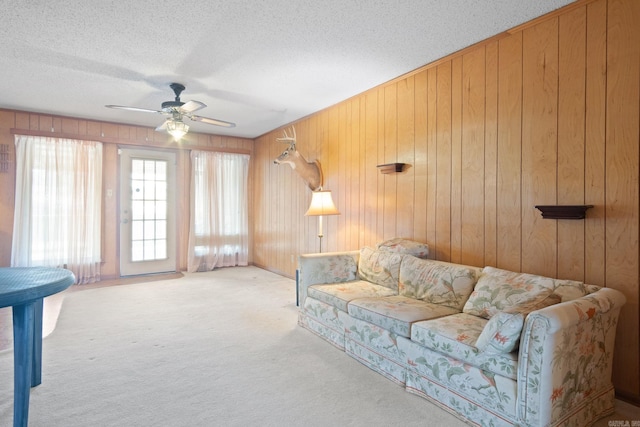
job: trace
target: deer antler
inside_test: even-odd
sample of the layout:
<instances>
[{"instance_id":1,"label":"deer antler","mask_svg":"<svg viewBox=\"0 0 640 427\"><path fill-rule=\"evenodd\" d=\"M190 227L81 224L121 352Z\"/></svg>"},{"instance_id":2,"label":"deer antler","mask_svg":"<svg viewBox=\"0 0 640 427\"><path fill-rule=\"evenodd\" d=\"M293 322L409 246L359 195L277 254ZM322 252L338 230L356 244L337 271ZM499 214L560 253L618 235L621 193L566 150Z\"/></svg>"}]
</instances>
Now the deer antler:
<instances>
[{"instance_id":1,"label":"deer antler","mask_svg":"<svg viewBox=\"0 0 640 427\"><path fill-rule=\"evenodd\" d=\"M280 138L276 138L277 141L282 142L288 143L292 146L291 147L295 148L296 140L297 142L295 127L291 126L292 131L292 135L288 134L286 129L283 130L283 134L284 136Z\"/></svg>"}]
</instances>

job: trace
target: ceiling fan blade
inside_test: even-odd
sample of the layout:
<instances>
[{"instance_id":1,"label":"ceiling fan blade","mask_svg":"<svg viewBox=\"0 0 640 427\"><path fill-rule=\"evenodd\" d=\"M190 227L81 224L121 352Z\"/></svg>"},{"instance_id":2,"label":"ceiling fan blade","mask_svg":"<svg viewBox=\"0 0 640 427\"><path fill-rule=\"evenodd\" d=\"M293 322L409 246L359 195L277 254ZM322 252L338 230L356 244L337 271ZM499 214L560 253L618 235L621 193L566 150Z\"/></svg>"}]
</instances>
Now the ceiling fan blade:
<instances>
[{"instance_id":1,"label":"ceiling fan blade","mask_svg":"<svg viewBox=\"0 0 640 427\"><path fill-rule=\"evenodd\" d=\"M167 124L169 121L169 119L168 119L155 129L155 131L165 131L167 126Z\"/></svg>"},{"instance_id":2,"label":"ceiling fan blade","mask_svg":"<svg viewBox=\"0 0 640 427\"><path fill-rule=\"evenodd\" d=\"M182 113L184 114L188 113L191 113L206 107L206 104L203 103L198 101L193 101L193 100L185 103L177 109Z\"/></svg>"},{"instance_id":3,"label":"ceiling fan blade","mask_svg":"<svg viewBox=\"0 0 640 427\"><path fill-rule=\"evenodd\" d=\"M132 111L143 112L155 113L159 113L163 114L163 112L161 111L142 108L136 107L123 106L115 105L105 105L106 107L114 109L119 109Z\"/></svg>"},{"instance_id":4,"label":"ceiling fan blade","mask_svg":"<svg viewBox=\"0 0 640 427\"><path fill-rule=\"evenodd\" d=\"M228 122L216 119L215 119L193 115L191 115L187 116L192 120L202 122L208 124L214 125L231 128L236 126L235 123Z\"/></svg>"}]
</instances>

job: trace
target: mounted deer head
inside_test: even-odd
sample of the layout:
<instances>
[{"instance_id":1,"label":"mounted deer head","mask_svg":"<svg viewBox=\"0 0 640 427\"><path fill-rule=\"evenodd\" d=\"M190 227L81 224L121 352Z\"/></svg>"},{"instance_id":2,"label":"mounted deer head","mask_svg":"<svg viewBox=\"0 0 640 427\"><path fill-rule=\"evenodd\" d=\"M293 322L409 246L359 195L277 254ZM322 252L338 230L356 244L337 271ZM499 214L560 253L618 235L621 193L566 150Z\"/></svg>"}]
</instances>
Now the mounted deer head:
<instances>
[{"instance_id":1,"label":"mounted deer head","mask_svg":"<svg viewBox=\"0 0 640 427\"><path fill-rule=\"evenodd\" d=\"M295 127L291 126L291 134L288 134L286 128L283 132L283 138L276 138L277 141L289 144L288 148L283 151L274 161L275 164L289 164L294 171L297 172L312 191L316 191L321 189L323 184L321 167L318 161L309 162L296 150L296 136Z\"/></svg>"}]
</instances>

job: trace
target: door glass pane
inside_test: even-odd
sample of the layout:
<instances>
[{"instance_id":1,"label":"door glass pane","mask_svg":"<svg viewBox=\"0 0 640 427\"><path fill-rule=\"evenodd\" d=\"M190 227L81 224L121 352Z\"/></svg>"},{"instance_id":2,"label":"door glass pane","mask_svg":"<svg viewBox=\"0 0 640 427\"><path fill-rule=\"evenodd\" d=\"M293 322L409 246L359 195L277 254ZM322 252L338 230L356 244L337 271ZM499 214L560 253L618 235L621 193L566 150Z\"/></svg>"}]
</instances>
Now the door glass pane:
<instances>
[{"instance_id":1,"label":"door glass pane","mask_svg":"<svg viewBox=\"0 0 640 427\"><path fill-rule=\"evenodd\" d=\"M131 165L131 179L134 180L138 180L142 179L144 175L143 170L144 163L142 160L134 159L133 158Z\"/></svg>"},{"instance_id":2,"label":"door glass pane","mask_svg":"<svg viewBox=\"0 0 640 427\"><path fill-rule=\"evenodd\" d=\"M144 163L144 170L145 180L155 180L155 167L157 162L153 160L145 160Z\"/></svg>"},{"instance_id":3,"label":"door glass pane","mask_svg":"<svg viewBox=\"0 0 640 427\"><path fill-rule=\"evenodd\" d=\"M152 260L156 259L155 256L155 242L151 240L145 240L144 243L144 260Z\"/></svg>"},{"instance_id":4,"label":"door glass pane","mask_svg":"<svg viewBox=\"0 0 640 427\"><path fill-rule=\"evenodd\" d=\"M144 205L144 216L143 214L144 219L149 220L155 220L156 202L155 200L145 200Z\"/></svg>"},{"instance_id":5,"label":"door glass pane","mask_svg":"<svg viewBox=\"0 0 640 427\"><path fill-rule=\"evenodd\" d=\"M155 181L145 181L144 190L144 198L147 200L154 200L156 196L155 197L156 190L155 192L156 186L156 185Z\"/></svg>"},{"instance_id":6,"label":"door glass pane","mask_svg":"<svg viewBox=\"0 0 640 427\"><path fill-rule=\"evenodd\" d=\"M131 237L132 261L149 261L167 259L167 253L167 169L167 160L132 159L131 201L132 211L132 233Z\"/></svg>"},{"instance_id":7,"label":"door glass pane","mask_svg":"<svg viewBox=\"0 0 640 427\"><path fill-rule=\"evenodd\" d=\"M166 239L167 234L166 232L167 228L167 224L166 221L162 220L157 220L159 221L155 221L156 225L156 228L155 233L156 239Z\"/></svg>"},{"instance_id":8,"label":"door glass pane","mask_svg":"<svg viewBox=\"0 0 640 427\"><path fill-rule=\"evenodd\" d=\"M135 220L140 220L144 218L144 202L140 201L133 201L132 204L132 219Z\"/></svg>"},{"instance_id":9,"label":"door glass pane","mask_svg":"<svg viewBox=\"0 0 640 427\"><path fill-rule=\"evenodd\" d=\"M155 248L156 254L156 258L160 259L162 258L166 258L167 254L166 245L166 240L157 240L156 243Z\"/></svg>"},{"instance_id":10,"label":"door glass pane","mask_svg":"<svg viewBox=\"0 0 640 427\"><path fill-rule=\"evenodd\" d=\"M132 261L141 261L145 258L143 258L144 253L143 246L143 240L138 240L140 241L133 241L132 244L132 252L131 257Z\"/></svg>"},{"instance_id":11,"label":"door glass pane","mask_svg":"<svg viewBox=\"0 0 640 427\"><path fill-rule=\"evenodd\" d=\"M143 189L144 187L144 181L138 180L132 180L132 199L137 200L142 200L144 195Z\"/></svg>"},{"instance_id":12,"label":"door glass pane","mask_svg":"<svg viewBox=\"0 0 640 427\"><path fill-rule=\"evenodd\" d=\"M166 181L161 182L157 181L156 182L156 188L155 186L156 198L158 200L164 200L166 199L167 191L167 186Z\"/></svg>"},{"instance_id":13,"label":"door glass pane","mask_svg":"<svg viewBox=\"0 0 640 427\"><path fill-rule=\"evenodd\" d=\"M156 167L155 171L156 175L156 181L165 182L167 181L167 165L166 161L161 163L156 163Z\"/></svg>"},{"instance_id":14,"label":"door glass pane","mask_svg":"<svg viewBox=\"0 0 640 427\"><path fill-rule=\"evenodd\" d=\"M144 234L142 225L142 221L133 221L132 224L132 239L138 241L142 241L144 238Z\"/></svg>"},{"instance_id":15,"label":"door glass pane","mask_svg":"<svg viewBox=\"0 0 640 427\"><path fill-rule=\"evenodd\" d=\"M167 203L164 201L156 201L156 206L155 204L156 210L156 219L161 220L165 220L167 217Z\"/></svg>"}]
</instances>

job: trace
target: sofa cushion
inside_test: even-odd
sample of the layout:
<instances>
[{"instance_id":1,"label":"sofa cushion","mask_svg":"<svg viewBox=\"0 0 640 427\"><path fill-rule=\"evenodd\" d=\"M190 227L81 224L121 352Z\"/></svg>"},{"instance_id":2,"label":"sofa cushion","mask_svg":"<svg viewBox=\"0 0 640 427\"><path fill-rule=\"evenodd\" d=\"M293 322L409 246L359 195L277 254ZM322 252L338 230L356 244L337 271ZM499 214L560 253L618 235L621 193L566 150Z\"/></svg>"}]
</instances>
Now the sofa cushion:
<instances>
[{"instance_id":1,"label":"sofa cushion","mask_svg":"<svg viewBox=\"0 0 640 427\"><path fill-rule=\"evenodd\" d=\"M513 379L517 379L518 352L499 354L492 354L479 351L474 345L488 321L486 319L464 313L459 313L435 319L417 322L411 326L411 340L415 343L450 357L459 361L462 366L468 364L477 367L482 370ZM434 369L439 367L435 365Z\"/></svg>"},{"instance_id":2,"label":"sofa cushion","mask_svg":"<svg viewBox=\"0 0 640 427\"><path fill-rule=\"evenodd\" d=\"M438 261L419 259L412 256L405 256L400 267L399 294L411 298L422 300L426 302L448 306L458 311L462 310L469 296L473 290L480 272L478 268Z\"/></svg>"},{"instance_id":3,"label":"sofa cushion","mask_svg":"<svg viewBox=\"0 0 640 427\"><path fill-rule=\"evenodd\" d=\"M561 297L554 293L542 299L507 309L492 316L485 326L476 343L476 347L482 351L495 354L506 353L516 350L518 347L522 330L526 316L531 312L561 302Z\"/></svg>"},{"instance_id":4,"label":"sofa cushion","mask_svg":"<svg viewBox=\"0 0 640 427\"><path fill-rule=\"evenodd\" d=\"M358 268L359 278L373 283L382 286L392 289L397 293L398 287L398 282L400 265L403 255L398 253L382 250L377 250L367 247L362 247L360 254Z\"/></svg>"},{"instance_id":5,"label":"sofa cushion","mask_svg":"<svg viewBox=\"0 0 640 427\"><path fill-rule=\"evenodd\" d=\"M344 282L333 284L313 285L309 287L307 292L309 297L313 298L326 303L347 313L347 306L349 302L357 298L374 297L381 297L394 295L395 291L386 287L377 285L366 281L353 281L351 282Z\"/></svg>"},{"instance_id":6,"label":"sofa cushion","mask_svg":"<svg viewBox=\"0 0 640 427\"><path fill-rule=\"evenodd\" d=\"M377 244L376 249L384 250L398 253L411 255L420 258L426 259L429 254L429 248L428 244L402 238L396 238L384 241Z\"/></svg>"},{"instance_id":7,"label":"sofa cushion","mask_svg":"<svg viewBox=\"0 0 640 427\"><path fill-rule=\"evenodd\" d=\"M556 279L546 278L552 281L553 285L553 292L561 297L561 301L563 302L583 297L600 289L600 286L586 284L582 282L563 279ZM499 276L506 280L511 280L521 274L514 272L493 267L488 266L483 269L483 273L484 273L494 276Z\"/></svg>"},{"instance_id":8,"label":"sofa cushion","mask_svg":"<svg viewBox=\"0 0 640 427\"><path fill-rule=\"evenodd\" d=\"M463 308L463 312L489 319L498 312L514 307L543 299L554 292L555 284L553 279L546 277L524 273L515 273L502 270L497 275L495 270L485 267L472 293Z\"/></svg>"},{"instance_id":9,"label":"sofa cushion","mask_svg":"<svg viewBox=\"0 0 640 427\"><path fill-rule=\"evenodd\" d=\"M348 313L353 317L381 327L391 332L401 336L410 337L411 324L417 321L436 318L452 314L459 313L459 310L442 305L434 304L411 298L400 296L390 296L381 298L363 298L352 300L348 305Z\"/></svg>"}]
</instances>

